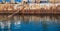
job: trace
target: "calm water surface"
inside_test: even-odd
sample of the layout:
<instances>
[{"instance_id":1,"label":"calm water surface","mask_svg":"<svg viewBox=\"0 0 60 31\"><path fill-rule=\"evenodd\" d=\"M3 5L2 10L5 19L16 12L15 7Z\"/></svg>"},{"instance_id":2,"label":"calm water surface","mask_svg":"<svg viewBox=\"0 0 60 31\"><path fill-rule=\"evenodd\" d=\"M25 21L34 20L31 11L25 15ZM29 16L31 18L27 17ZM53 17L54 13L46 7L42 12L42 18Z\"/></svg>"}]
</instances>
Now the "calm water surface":
<instances>
[{"instance_id":1,"label":"calm water surface","mask_svg":"<svg viewBox=\"0 0 60 31\"><path fill-rule=\"evenodd\" d=\"M39 16L33 15L28 16L30 15L23 15L25 16L20 15L16 15L9 19L5 17L9 16L7 15L0 15L0 31L60 31L60 16L43 16L37 15Z\"/></svg>"}]
</instances>

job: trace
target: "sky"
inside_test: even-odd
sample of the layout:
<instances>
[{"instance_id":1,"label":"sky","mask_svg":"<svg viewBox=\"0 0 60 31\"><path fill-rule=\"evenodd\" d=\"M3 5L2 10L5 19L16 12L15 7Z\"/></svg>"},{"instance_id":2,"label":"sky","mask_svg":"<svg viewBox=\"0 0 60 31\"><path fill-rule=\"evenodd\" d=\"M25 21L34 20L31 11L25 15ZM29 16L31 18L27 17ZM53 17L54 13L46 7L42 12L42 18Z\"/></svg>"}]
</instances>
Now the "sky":
<instances>
[{"instance_id":1,"label":"sky","mask_svg":"<svg viewBox=\"0 0 60 31\"><path fill-rule=\"evenodd\" d=\"M15 0L15 2L21 2L23 0ZM10 0L6 0L6 2L10 2ZM49 1L47 0L40 0L43 1ZM3 1L1 0L0 0L1 3Z\"/></svg>"},{"instance_id":2,"label":"sky","mask_svg":"<svg viewBox=\"0 0 60 31\"><path fill-rule=\"evenodd\" d=\"M23 0L15 0L15 2L21 2ZM10 0L6 0L6 2L10 2ZM1 3L3 1L1 0L0 0Z\"/></svg>"}]
</instances>

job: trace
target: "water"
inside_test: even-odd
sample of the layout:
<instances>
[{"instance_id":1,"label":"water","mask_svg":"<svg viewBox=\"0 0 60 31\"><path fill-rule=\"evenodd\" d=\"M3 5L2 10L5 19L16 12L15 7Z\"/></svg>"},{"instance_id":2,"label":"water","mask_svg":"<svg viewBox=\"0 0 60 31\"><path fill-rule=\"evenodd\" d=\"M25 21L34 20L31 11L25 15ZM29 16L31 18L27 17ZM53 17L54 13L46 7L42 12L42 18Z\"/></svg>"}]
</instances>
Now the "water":
<instances>
[{"instance_id":1,"label":"water","mask_svg":"<svg viewBox=\"0 0 60 31\"><path fill-rule=\"evenodd\" d=\"M16 15L9 19L6 17L9 15L0 15L0 31L60 31L60 16L47 16L35 15L23 15L25 16L20 15Z\"/></svg>"}]
</instances>

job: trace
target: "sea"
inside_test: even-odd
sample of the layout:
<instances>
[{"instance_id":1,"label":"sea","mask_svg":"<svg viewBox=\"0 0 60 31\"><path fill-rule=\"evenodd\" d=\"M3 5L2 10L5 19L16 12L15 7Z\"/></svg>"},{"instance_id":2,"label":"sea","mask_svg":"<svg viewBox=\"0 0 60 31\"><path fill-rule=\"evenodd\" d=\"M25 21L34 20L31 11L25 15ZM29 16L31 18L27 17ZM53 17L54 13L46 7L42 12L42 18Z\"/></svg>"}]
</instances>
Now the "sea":
<instances>
[{"instance_id":1,"label":"sea","mask_svg":"<svg viewBox=\"0 0 60 31\"><path fill-rule=\"evenodd\" d=\"M15 15L10 18L6 18L10 15L0 15L0 31L60 31L60 15Z\"/></svg>"}]
</instances>

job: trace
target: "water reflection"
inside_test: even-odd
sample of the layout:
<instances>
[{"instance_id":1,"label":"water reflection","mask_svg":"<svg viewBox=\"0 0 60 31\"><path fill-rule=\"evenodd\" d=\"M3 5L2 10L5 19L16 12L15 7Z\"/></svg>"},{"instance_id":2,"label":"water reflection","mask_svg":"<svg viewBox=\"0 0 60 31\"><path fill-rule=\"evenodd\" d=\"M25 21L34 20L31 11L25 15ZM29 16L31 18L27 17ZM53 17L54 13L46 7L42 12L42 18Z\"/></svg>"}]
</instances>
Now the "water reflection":
<instances>
[{"instance_id":1,"label":"water reflection","mask_svg":"<svg viewBox=\"0 0 60 31\"><path fill-rule=\"evenodd\" d=\"M9 19L6 17L9 15L0 15L0 30L3 31L60 31L60 16L43 16L37 15L39 16L33 15L29 15L31 16L27 15L23 15L25 16L20 15L16 15Z\"/></svg>"}]
</instances>

